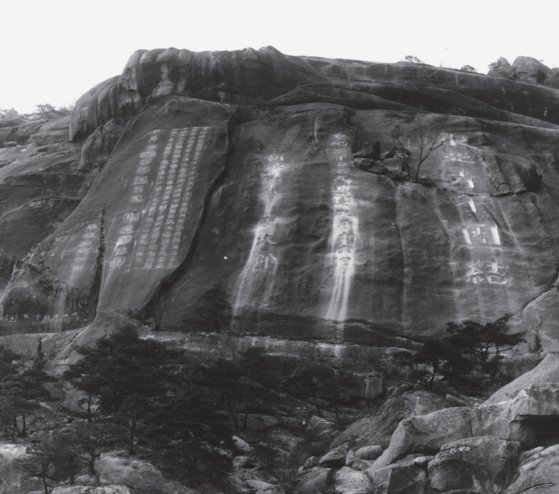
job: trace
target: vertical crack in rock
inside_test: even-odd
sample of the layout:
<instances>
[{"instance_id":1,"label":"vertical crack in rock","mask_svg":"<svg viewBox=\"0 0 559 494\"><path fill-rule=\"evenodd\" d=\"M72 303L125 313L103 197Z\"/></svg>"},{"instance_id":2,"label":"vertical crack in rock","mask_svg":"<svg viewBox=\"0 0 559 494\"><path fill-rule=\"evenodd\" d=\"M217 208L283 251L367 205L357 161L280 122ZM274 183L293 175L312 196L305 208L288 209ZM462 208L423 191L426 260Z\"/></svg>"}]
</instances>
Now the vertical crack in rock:
<instances>
[{"instance_id":1,"label":"vertical crack in rock","mask_svg":"<svg viewBox=\"0 0 559 494\"><path fill-rule=\"evenodd\" d=\"M97 306L99 300L102 281L103 268L105 256L105 209L103 208L101 212L100 219L99 246L96 260L95 275L91 290L91 302L92 312L91 316L93 320L96 316Z\"/></svg>"}]
</instances>

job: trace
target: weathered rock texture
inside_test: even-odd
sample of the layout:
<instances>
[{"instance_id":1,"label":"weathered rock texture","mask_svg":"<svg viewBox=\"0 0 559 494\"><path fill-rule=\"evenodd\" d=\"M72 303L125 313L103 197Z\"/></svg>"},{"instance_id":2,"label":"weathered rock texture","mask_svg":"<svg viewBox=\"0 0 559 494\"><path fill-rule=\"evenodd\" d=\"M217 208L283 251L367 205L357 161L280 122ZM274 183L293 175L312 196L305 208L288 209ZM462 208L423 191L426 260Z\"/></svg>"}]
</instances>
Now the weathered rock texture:
<instances>
[{"instance_id":1,"label":"weathered rock texture","mask_svg":"<svg viewBox=\"0 0 559 494\"><path fill-rule=\"evenodd\" d=\"M559 272L559 177L558 172L559 92L521 76L525 82L415 64L386 64L285 56L270 47L255 51L196 53L173 49L135 52L121 74L93 88L78 101L70 121L12 126L4 134L20 145L0 148L0 282L3 323L11 332L79 328L116 313L146 321L164 331L201 331L195 311L206 303L210 288L233 307L233 333L286 340L321 340L342 345L402 346L405 339L440 332L446 322L470 318L486 322L511 311L519 328L533 333L544 346L551 348L559 337L557 279ZM404 171L415 177L420 151L409 137L418 126L424 132L437 131L444 143L426 159L413 182ZM521 60L514 67L518 73L533 73L532 64ZM379 143L382 160L372 161L373 143ZM403 141L408 156L389 151ZM225 331L209 322L202 332ZM67 129L71 143L60 138L60 130Z\"/></svg>"},{"instance_id":2,"label":"weathered rock texture","mask_svg":"<svg viewBox=\"0 0 559 494\"><path fill-rule=\"evenodd\" d=\"M475 494L556 492L559 486L558 461L559 423L559 388L556 384L532 385L519 391L515 397L496 403L486 403L473 407L448 407L403 418L393 432L389 444L375 437L374 428L382 425L382 418L391 407L386 403L369 421L370 434L356 440L354 434L358 428L363 429L363 418L337 437L325 457L333 457L341 450L347 450L346 463L330 463L328 471L320 467L300 472L298 492L311 492L320 485L323 490L332 487L344 492L366 492L376 494L403 493L426 494L434 492L452 494ZM375 453L372 460L358 459L367 448ZM375 454L384 447L384 452L377 458Z\"/></svg>"}]
</instances>

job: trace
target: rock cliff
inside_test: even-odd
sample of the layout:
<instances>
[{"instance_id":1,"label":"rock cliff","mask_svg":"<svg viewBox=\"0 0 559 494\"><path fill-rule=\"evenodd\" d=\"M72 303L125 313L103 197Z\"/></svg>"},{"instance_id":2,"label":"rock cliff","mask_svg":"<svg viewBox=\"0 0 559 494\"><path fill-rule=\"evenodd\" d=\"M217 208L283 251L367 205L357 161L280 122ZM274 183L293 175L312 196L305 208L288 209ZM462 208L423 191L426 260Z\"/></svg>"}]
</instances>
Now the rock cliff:
<instances>
[{"instance_id":1,"label":"rock cliff","mask_svg":"<svg viewBox=\"0 0 559 494\"><path fill-rule=\"evenodd\" d=\"M196 53L173 49L134 52L121 74L100 84L80 98L70 118L0 127L0 232L0 290L3 332L49 331L82 328L92 335L104 317L126 315L162 330L197 334L196 311L205 304L212 308L216 292L231 307L233 334L263 342L320 340L342 351L351 344L370 346L410 346L415 339L442 331L446 322L467 319L487 321L511 312L516 326L532 335L528 339L551 349L557 345L557 281L559 273L559 177L558 172L559 92L525 76L514 80L412 63L387 64L288 56L270 49ZM533 65L522 59L514 64L517 73L531 73ZM438 145L426 154L421 141L435 138ZM203 333L226 331L220 324L207 323Z\"/></svg>"}]
</instances>

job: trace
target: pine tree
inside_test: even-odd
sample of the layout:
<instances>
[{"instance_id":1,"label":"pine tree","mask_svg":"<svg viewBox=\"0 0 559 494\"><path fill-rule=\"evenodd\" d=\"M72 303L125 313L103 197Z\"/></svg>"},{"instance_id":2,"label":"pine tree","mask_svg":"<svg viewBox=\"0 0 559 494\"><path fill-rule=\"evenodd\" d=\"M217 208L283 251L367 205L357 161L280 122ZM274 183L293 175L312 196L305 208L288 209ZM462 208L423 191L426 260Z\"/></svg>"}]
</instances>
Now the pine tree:
<instances>
[{"instance_id":1,"label":"pine tree","mask_svg":"<svg viewBox=\"0 0 559 494\"><path fill-rule=\"evenodd\" d=\"M193 304L192 313L189 319L189 329L193 331L209 331L222 332L226 331L230 326L232 315L232 307L228 300L224 289L219 285L215 285L199 297L199 299Z\"/></svg>"},{"instance_id":2,"label":"pine tree","mask_svg":"<svg viewBox=\"0 0 559 494\"><path fill-rule=\"evenodd\" d=\"M44 386L47 382L54 380L45 371L46 362L42 350L42 345L39 341L37 348L37 354L31 367L26 369L16 365L17 360L12 352L2 349L0 353L0 421L10 432L12 436L26 436L29 417L39 410L41 402L47 401L51 398Z\"/></svg>"}]
</instances>

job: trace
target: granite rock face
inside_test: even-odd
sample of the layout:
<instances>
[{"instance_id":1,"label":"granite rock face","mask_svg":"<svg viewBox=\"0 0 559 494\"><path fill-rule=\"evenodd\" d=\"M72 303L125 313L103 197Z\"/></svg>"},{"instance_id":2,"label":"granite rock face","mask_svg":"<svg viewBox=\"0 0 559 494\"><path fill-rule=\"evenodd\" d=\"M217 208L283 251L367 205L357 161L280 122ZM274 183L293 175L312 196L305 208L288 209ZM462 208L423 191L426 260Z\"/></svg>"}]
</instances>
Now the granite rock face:
<instances>
[{"instance_id":1,"label":"granite rock face","mask_svg":"<svg viewBox=\"0 0 559 494\"><path fill-rule=\"evenodd\" d=\"M469 489L475 492L502 492L503 488L508 485L518 464L520 449L519 443L504 441L491 436L487 437L476 437L445 444L437 455L428 465L430 486L438 492L447 492L456 489Z\"/></svg>"},{"instance_id":2,"label":"granite rock face","mask_svg":"<svg viewBox=\"0 0 559 494\"><path fill-rule=\"evenodd\" d=\"M5 133L20 146L0 148L0 279L2 322L13 332L32 326L48 331L93 326L103 317L126 315L166 331L195 332L196 311L216 292L231 308L235 336L318 342L343 345L406 346L406 339L441 332L446 322L467 319L489 321L511 311L516 325L550 348L559 338L556 280L559 273L558 155L559 93L541 85L416 64L384 64L287 56L269 49L198 53L175 49L139 51L132 56L121 74L95 87L79 99L71 119L46 125L24 124ZM417 169L421 152L413 135L434 133L442 144ZM208 322L203 333L224 331ZM67 129L70 142L60 136L61 129Z\"/></svg>"},{"instance_id":3,"label":"granite rock face","mask_svg":"<svg viewBox=\"0 0 559 494\"><path fill-rule=\"evenodd\" d=\"M497 403L486 402L476 406L443 408L427 413L428 409L401 420L391 435L389 443L376 444L375 430L382 422L383 410L372 411L368 424L371 432L356 441L353 436L356 430L366 430L362 419L352 425L331 443L332 451L325 456L332 455L341 450L340 438L348 452L345 465L332 463L328 478L321 468L302 473L299 486L304 487L312 479L320 477L341 491L367 492L377 494L400 493L492 494L502 492L519 494L529 492L556 492L558 475L559 410L558 405L559 389L556 383L530 386L519 391L516 396ZM366 450L375 451L372 460L356 459ZM376 454L382 451L377 459Z\"/></svg>"}]
</instances>

